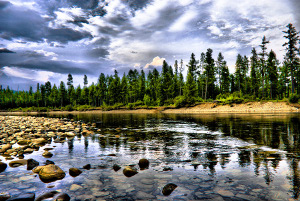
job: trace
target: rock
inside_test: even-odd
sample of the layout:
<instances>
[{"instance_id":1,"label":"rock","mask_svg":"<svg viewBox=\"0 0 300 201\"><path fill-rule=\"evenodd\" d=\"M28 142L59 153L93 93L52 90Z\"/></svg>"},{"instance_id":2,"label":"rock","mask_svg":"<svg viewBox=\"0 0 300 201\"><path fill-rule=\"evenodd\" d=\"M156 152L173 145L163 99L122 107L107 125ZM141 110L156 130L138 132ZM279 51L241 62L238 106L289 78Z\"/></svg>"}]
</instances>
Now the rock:
<instances>
[{"instance_id":1,"label":"rock","mask_svg":"<svg viewBox=\"0 0 300 201\"><path fill-rule=\"evenodd\" d=\"M15 168L13 167L17 167L22 166L27 164L27 160L23 159L19 159L21 160L11 161L9 164L9 166Z\"/></svg>"},{"instance_id":2,"label":"rock","mask_svg":"<svg viewBox=\"0 0 300 201\"><path fill-rule=\"evenodd\" d=\"M116 156L116 154L109 154L106 156Z\"/></svg>"},{"instance_id":3,"label":"rock","mask_svg":"<svg viewBox=\"0 0 300 201\"><path fill-rule=\"evenodd\" d=\"M50 198L52 198L56 195L60 193L57 191L49 191L51 192L47 192L43 194L38 197L37 197L35 201L40 201Z\"/></svg>"},{"instance_id":4,"label":"rock","mask_svg":"<svg viewBox=\"0 0 300 201\"><path fill-rule=\"evenodd\" d=\"M40 171L44 166L38 166L32 170L34 173L39 173Z\"/></svg>"},{"instance_id":5,"label":"rock","mask_svg":"<svg viewBox=\"0 0 300 201\"><path fill-rule=\"evenodd\" d=\"M146 200L151 200L155 198L155 196L141 191L139 191L138 193L137 191L136 197L137 195L137 199Z\"/></svg>"},{"instance_id":6,"label":"rock","mask_svg":"<svg viewBox=\"0 0 300 201\"><path fill-rule=\"evenodd\" d=\"M9 198L7 201L34 201L35 199L35 194L33 193L25 193L27 194L22 194L18 196Z\"/></svg>"},{"instance_id":7,"label":"rock","mask_svg":"<svg viewBox=\"0 0 300 201\"><path fill-rule=\"evenodd\" d=\"M122 168L119 166L120 165L114 164L113 167L114 171L116 171L116 172Z\"/></svg>"},{"instance_id":8,"label":"rock","mask_svg":"<svg viewBox=\"0 0 300 201\"><path fill-rule=\"evenodd\" d=\"M46 158L51 158L53 155L51 152L47 151L46 151L41 155Z\"/></svg>"},{"instance_id":9,"label":"rock","mask_svg":"<svg viewBox=\"0 0 300 201\"><path fill-rule=\"evenodd\" d=\"M123 170L123 174L127 177L131 177L138 173L136 169L136 168L128 166L126 166Z\"/></svg>"},{"instance_id":10,"label":"rock","mask_svg":"<svg viewBox=\"0 0 300 201\"><path fill-rule=\"evenodd\" d=\"M39 162L33 159L28 159L27 162L27 170L31 170L36 167L39 166Z\"/></svg>"},{"instance_id":11,"label":"rock","mask_svg":"<svg viewBox=\"0 0 300 201\"><path fill-rule=\"evenodd\" d=\"M216 192L222 196L227 197L232 197L235 195L233 193L227 190L220 190Z\"/></svg>"},{"instance_id":12,"label":"rock","mask_svg":"<svg viewBox=\"0 0 300 201\"><path fill-rule=\"evenodd\" d=\"M72 184L70 188L71 191L76 191L83 188L82 186L76 184Z\"/></svg>"},{"instance_id":13,"label":"rock","mask_svg":"<svg viewBox=\"0 0 300 201\"><path fill-rule=\"evenodd\" d=\"M70 168L69 171L70 176L75 177L81 174L83 172L77 168Z\"/></svg>"},{"instance_id":14,"label":"rock","mask_svg":"<svg viewBox=\"0 0 300 201\"><path fill-rule=\"evenodd\" d=\"M163 195L167 196L171 194L177 187L177 185L172 183L168 183L170 184L165 185L162 191Z\"/></svg>"},{"instance_id":15,"label":"rock","mask_svg":"<svg viewBox=\"0 0 300 201\"><path fill-rule=\"evenodd\" d=\"M24 154L29 153L33 153L35 150L36 149L28 148L24 150Z\"/></svg>"},{"instance_id":16,"label":"rock","mask_svg":"<svg viewBox=\"0 0 300 201\"><path fill-rule=\"evenodd\" d=\"M4 171L5 171L6 167L7 169L7 164L2 162L0 162L0 173ZM1 194L0 193L0 195L1 195ZM1 200L1 199L0 198L0 200Z\"/></svg>"},{"instance_id":17,"label":"rock","mask_svg":"<svg viewBox=\"0 0 300 201\"><path fill-rule=\"evenodd\" d=\"M54 201L70 201L70 199L71 199L69 195L65 193L61 193L57 195L54 199Z\"/></svg>"},{"instance_id":18,"label":"rock","mask_svg":"<svg viewBox=\"0 0 300 201\"><path fill-rule=\"evenodd\" d=\"M91 169L91 165L90 164L86 164L88 165L83 166L83 169L90 170Z\"/></svg>"},{"instance_id":19,"label":"rock","mask_svg":"<svg viewBox=\"0 0 300 201\"><path fill-rule=\"evenodd\" d=\"M8 200L11 196L7 193L0 193L0 201L4 201Z\"/></svg>"},{"instance_id":20,"label":"rock","mask_svg":"<svg viewBox=\"0 0 300 201\"><path fill-rule=\"evenodd\" d=\"M43 138L36 138L38 139L32 139L31 141L33 146L34 145L43 145L47 143L47 140Z\"/></svg>"},{"instance_id":21,"label":"rock","mask_svg":"<svg viewBox=\"0 0 300 201\"><path fill-rule=\"evenodd\" d=\"M28 140L22 139L18 141L18 144L21 145L27 145L32 141Z\"/></svg>"},{"instance_id":22,"label":"rock","mask_svg":"<svg viewBox=\"0 0 300 201\"><path fill-rule=\"evenodd\" d=\"M47 160L46 159L45 165L54 164L55 164L53 161Z\"/></svg>"},{"instance_id":23,"label":"rock","mask_svg":"<svg viewBox=\"0 0 300 201\"><path fill-rule=\"evenodd\" d=\"M12 148L12 145L10 144L4 144L6 145L2 145L2 147L0 149L0 153L3 153L7 151L7 150Z\"/></svg>"},{"instance_id":24,"label":"rock","mask_svg":"<svg viewBox=\"0 0 300 201\"><path fill-rule=\"evenodd\" d=\"M76 134L72 132L68 132L66 133L67 137L75 137L76 135Z\"/></svg>"},{"instance_id":25,"label":"rock","mask_svg":"<svg viewBox=\"0 0 300 201\"><path fill-rule=\"evenodd\" d=\"M58 166L51 164L50 164L42 167L39 172L39 176L42 181L46 183L62 179L65 177L65 172L58 167Z\"/></svg>"},{"instance_id":26,"label":"rock","mask_svg":"<svg viewBox=\"0 0 300 201\"><path fill-rule=\"evenodd\" d=\"M173 171L173 168L168 166L164 166L166 167L163 167L163 171Z\"/></svg>"},{"instance_id":27,"label":"rock","mask_svg":"<svg viewBox=\"0 0 300 201\"><path fill-rule=\"evenodd\" d=\"M149 168L149 161L146 159L140 159L138 164L140 168L141 169L145 169Z\"/></svg>"}]
</instances>

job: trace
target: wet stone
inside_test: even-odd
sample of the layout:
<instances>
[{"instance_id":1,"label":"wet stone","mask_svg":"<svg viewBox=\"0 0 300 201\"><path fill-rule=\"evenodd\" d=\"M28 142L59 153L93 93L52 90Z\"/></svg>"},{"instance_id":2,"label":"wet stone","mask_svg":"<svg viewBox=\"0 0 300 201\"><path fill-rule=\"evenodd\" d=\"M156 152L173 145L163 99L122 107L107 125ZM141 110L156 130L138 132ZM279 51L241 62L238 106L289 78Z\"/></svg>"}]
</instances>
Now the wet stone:
<instances>
[{"instance_id":1,"label":"wet stone","mask_svg":"<svg viewBox=\"0 0 300 201\"><path fill-rule=\"evenodd\" d=\"M82 186L76 184L72 184L70 188L71 191L76 191L83 188Z\"/></svg>"},{"instance_id":2,"label":"wet stone","mask_svg":"<svg viewBox=\"0 0 300 201\"><path fill-rule=\"evenodd\" d=\"M138 191L136 195L137 199L148 200L156 198L154 197L156 196L140 191L139 192Z\"/></svg>"}]
</instances>

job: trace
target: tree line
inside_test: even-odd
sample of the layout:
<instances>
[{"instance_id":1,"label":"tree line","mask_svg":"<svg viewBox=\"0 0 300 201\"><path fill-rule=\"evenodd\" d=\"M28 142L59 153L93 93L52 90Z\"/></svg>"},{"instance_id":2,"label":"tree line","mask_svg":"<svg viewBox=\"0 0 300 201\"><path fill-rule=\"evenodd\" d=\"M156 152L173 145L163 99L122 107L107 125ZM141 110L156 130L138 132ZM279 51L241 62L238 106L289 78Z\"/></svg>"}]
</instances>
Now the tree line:
<instances>
[{"instance_id":1,"label":"tree line","mask_svg":"<svg viewBox=\"0 0 300 201\"><path fill-rule=\"evenodd\" d=\"M96 84L88 85L88 78L84 74L83 83L83 87L80 86L74 87L72 74L68 75L67 84L61 81L59 86L53 85L49 81L43 84L37 84L35 92L31 86L29 91L14 91L8 88L4 89L0 88L0 108L5 109L9 108L28 107L46 107L57 108L67 106L88 105L96 107L100 106L123 105L135 106L138 105L157 106L174 104L178 106L203 101L219 100L234 96L251 100L283 99L300 94L299 47L299 35L295 28L292 24L288 24L284 36L288 42L283 44L286 51L283 63L279 63L276 54L273 50L268 51L267 47L269 42L264 35L259 50L253 48L249 57L238 54L236 60L234 73L230 73L223 54L219 53L216 60L213 57L213 50L209 48L206 52L202 52L198 60L193 52L188 63L185 67L182 60L178 61L176 59L173 66L164 61L163 62L161 73L156 69L150 70L146 75L143 70L139 71L137 69L131 70L119 77L118 73L115 69L114 75L105 75L101 73ZM184 80L183 72L186 66L188 74Z\"/></svg>"}]
</instances>

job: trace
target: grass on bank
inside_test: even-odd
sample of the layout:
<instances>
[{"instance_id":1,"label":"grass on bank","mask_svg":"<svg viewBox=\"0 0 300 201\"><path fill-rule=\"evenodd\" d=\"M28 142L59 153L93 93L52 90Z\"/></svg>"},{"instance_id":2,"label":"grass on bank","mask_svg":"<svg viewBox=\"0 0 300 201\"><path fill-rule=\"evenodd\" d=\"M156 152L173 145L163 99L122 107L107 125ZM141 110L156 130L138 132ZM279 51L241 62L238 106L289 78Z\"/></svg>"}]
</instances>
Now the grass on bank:
<instances>
[{"instance_id":1,"label":"grass on bank","mask_svg":"<svg viewBox=\"0 0 300 201\"><path fill-rule=\"evenodd\" d=\"M150 97L145 96L144 101L139 100L139 101L132 103L125 104L121 103L117 103L113 105L108 105L105 103L100 107L96 107L89 105L74 105L76 106L69 105L62 107L55 108L47 107L35 107L17 108L9 109L6 111L15 112L38 112L61 111L82 111L101 110L105 111L125 109L129 110L140 109L156 109L162 106L164 107L177 108L194 106L199 104L208 102L209 103L215 103L219 105L225 105L240 104L250 102L285 102L293 104L300 104L300 95L294 94L290 94L289 98L285 98L281 100L262 100L253 96L248 95L244 95L244 96L237 92L230 94L219 94L215 100L211 99L206 100L206 101L201 98L188 98L184 96L179 96L173 99L166 100L164 105L161 104L159 100L155 101L156 102L151 102Z\"/></svg>"}]
</instances>

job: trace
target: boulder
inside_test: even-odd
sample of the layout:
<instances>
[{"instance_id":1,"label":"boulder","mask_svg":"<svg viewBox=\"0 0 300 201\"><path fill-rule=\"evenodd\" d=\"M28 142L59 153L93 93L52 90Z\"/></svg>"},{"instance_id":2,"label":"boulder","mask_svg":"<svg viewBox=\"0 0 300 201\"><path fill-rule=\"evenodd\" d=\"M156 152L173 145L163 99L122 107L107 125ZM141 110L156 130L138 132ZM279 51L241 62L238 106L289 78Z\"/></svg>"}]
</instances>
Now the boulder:
<instances>
[{"instance_id":1,"label":"boulder","mask_svg":"<svg viewBox=\"0 0 300 201\"><path fill-rule=\"evenodd\" d=\"M123 170L123 174L127 177L131 177L138 173L136 169L136 168L130 166L126 166Z\"/></svg>"},{"instance_id":2,"label":"boulder","mask_svg":"<svg viewBox=\"0 0 300 201\"><path fill-rule=\"evenodd\" d=\"M140 168L141 169L145 169L149 168L149 161L146 159L140 159L138 164Z\"/></svg>"},{"instance_id":3,"label":"boulder","mask_svg":"<svg viewBox=\"0 0 300 201\"><path fill-rule=\"evenodd\" d=\"M21 160L11 161L9 164L9 166L14 168L15 167L24 166L22 165L27 165L27 160L23 159L19 159Z\"/></svg>"},{"instance_id":4,"label":"boulder","mask_svg":"<svg viewBox=\"0 0 300 201\"><path fill-rule=\"evenodd\" d=\"M46 160L45 165L54 164L56 164L54 162L50 160Z\"/></svg>"},{"instance_id":5,"label":"boulder","mask_svg":"<svg viewBox=\"0 0 300 201\"><path fill-rule=\"evenodd\" d=\"M69 171L70 176L75 177L81 174L83 172L77 168L70 168Z\"/></svg>"},{"instance_id":6,"label":"boulder","mask_svg":"<svg viewBox=\"0 0 300 201\"><path fill-rule=\"evenodd\" d=\"M42 167L39 171L39 176L42 181L46 183L51 182L62 179L65 177L65 172L58 167L58 166L51 164L43 166Z\"/></svg>"},{"instance_id":7,"label":"boulder","mask_svg":"<svg viewBox=\"0 0 300 201\"><path fill-rule=\"evenodd\" d=\"M32 139L31 141L33 146L34 145L43 145L47 143L47 140L43 138L36 138L38 139Z\"/></svg>"},{"instance_id":8,"label":"boulder","mask_svg":"<svg viewBox=\"0 0 300 201\"><path fill-rule=\"evenodd\" d=\"M7 169L7 164L2 162L0 162L0 173L4 171L5 171L6 167ZM0 193L0 195L1 195L1 194ZM1 199L0 198L0 200L1 200Z\"/></svg>"},{"instance_id":9,"label":"boulder","mask_svg":"<svg viewBox=\"0 0 300 201\"><path fill-rule=\"evenodd\" d=\"M44 166L38 166L36 167L32 170L34 173L39 173L40 171Z\"/></svg>"},{"instance_id":10,"label":"boulder","mask_svg":"<svg viewBox=\"0 0 300 201\"><path fill-rule=\"evenodd\" d=\"M177 187L177 185L172 183L168 183L170 184L165 185L162 191L163 195L167 196L171 194Z\"/></svg>"},{"instance_id":11,"label":"boulder","mask_svg":"<svg viewBox=\"0 0 300 201\"><path fill-rule=\"evenodd\" d=\"M37 166L39 166L39 162L33 159L28 159L27 162L27 170L31 170Z\"/></svg>"}]
</instances>

